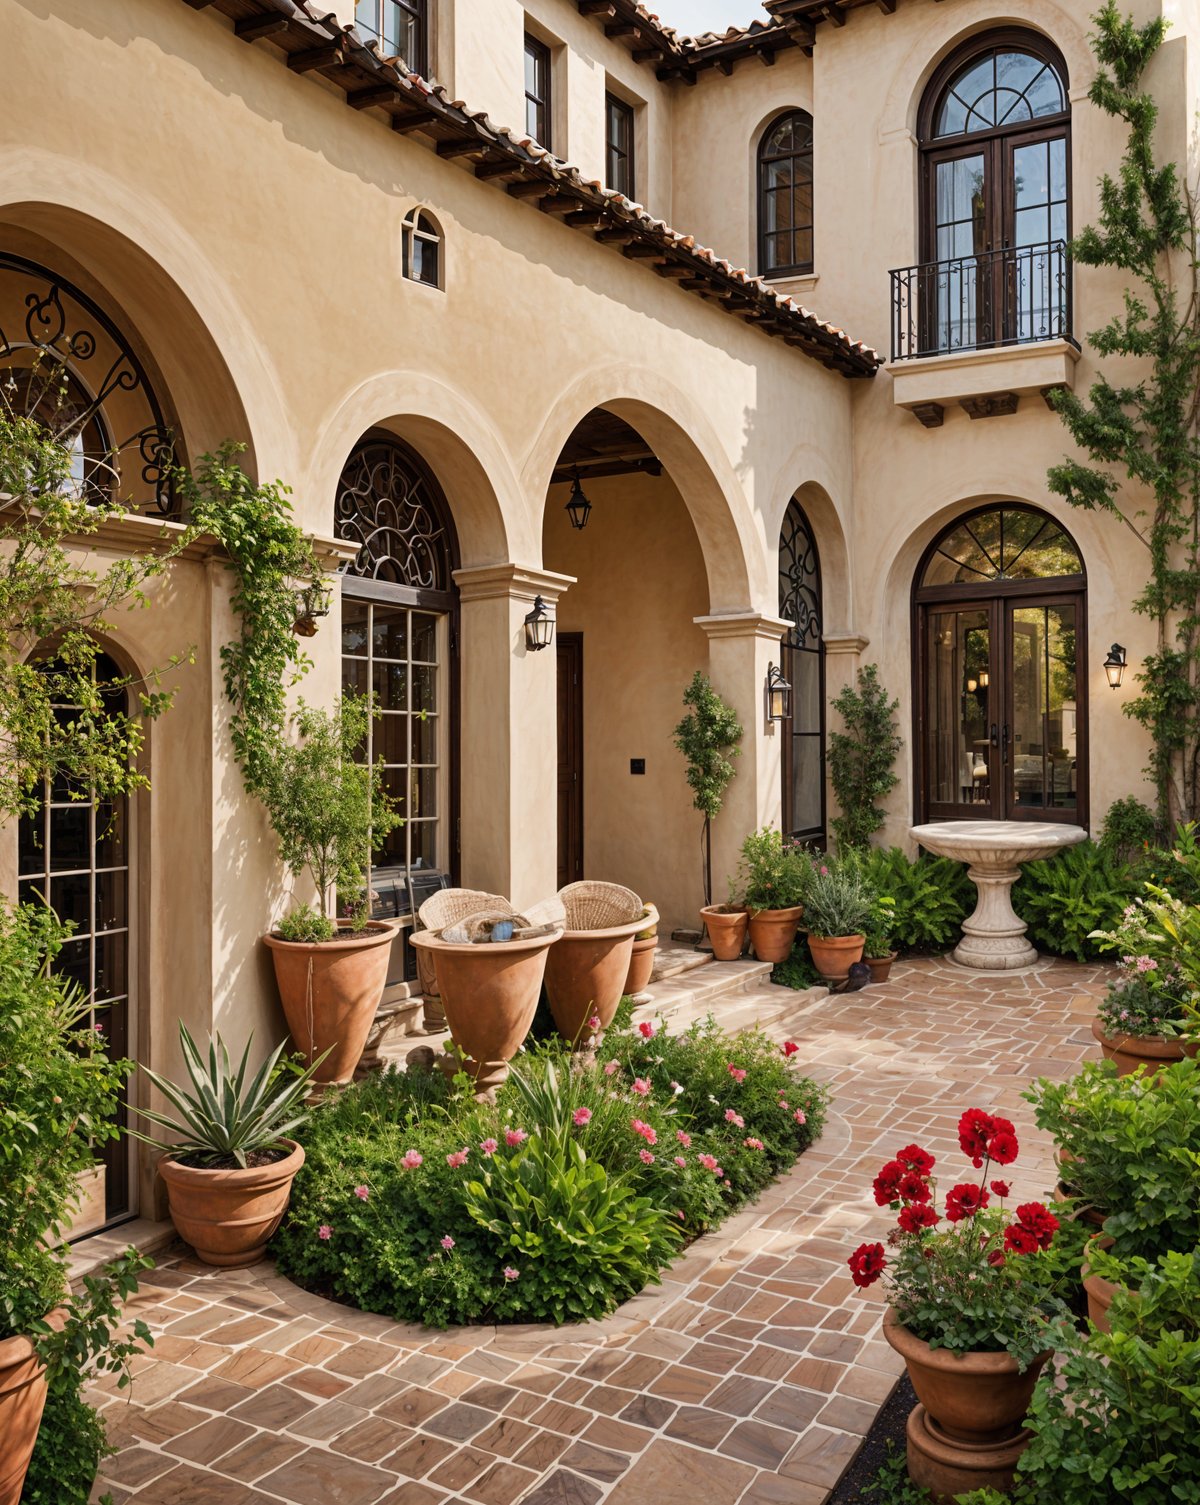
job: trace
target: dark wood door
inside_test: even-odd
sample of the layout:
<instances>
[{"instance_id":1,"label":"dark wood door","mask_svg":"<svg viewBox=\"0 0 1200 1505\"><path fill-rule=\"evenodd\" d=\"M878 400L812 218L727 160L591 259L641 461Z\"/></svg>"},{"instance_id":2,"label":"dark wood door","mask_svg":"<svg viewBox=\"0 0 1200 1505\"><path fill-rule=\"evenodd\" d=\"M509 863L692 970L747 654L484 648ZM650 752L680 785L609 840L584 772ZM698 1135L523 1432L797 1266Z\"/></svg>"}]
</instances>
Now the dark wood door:
<instances>
[{"instance_id":1,"label":"dark wood door","mask_svg":"<svg viewBox=\"0 0 1200 1505\"><path fill-rule=\"evenodd\" d=\"M560 888L583 878L583 635L579 633L562 633L557 636L557 714L558 736L557 822L558 835L558 884Z\"/></svg>"}]
</instances>

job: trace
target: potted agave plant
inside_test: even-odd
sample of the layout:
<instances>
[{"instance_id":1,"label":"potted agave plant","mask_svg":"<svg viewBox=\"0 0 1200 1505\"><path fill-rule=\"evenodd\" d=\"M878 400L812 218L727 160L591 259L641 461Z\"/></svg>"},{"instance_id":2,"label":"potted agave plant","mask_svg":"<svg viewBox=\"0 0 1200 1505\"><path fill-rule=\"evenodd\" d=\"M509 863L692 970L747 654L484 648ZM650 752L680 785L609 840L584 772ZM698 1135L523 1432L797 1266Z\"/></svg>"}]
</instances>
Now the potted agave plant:
<instances>
[{"instance_id":1,"label":"potted agave plant","mask_svg":"<svg viewBox=\"0 0 1200 1505\"><path fill-rule=\"evenodd\" d=\"M809 934L808 942L814 965L823 978L834 981L846 978L852 965L861 960L878 898L853 863L831 860L814 866L805 897L805 919Z\"/></svg>"},{"instance_id":2,"label":"potted agave plant","mask_svg":"<svg viewBox=\"0 0 1200 1505\"><path fill-rule=\"evenodd\" d=\"M756 957L761 961L779 963L790 956L798 925L803 916L809 865L802 848L770 826L746 836L741 849L741 859L736 885L739 897L730 901L731 907L740 903L748 912L749 937Z\"/></svg>"},{"instance_id":3,"label":"potted agave plant","mask_svg":"<svg viewBox=\"0 0 1200 1505\"><path fill-rule=\"evenodd\" d=\"M293 1181L306 1156L292 1135L307 1122L311 1112L303 1103L323 1056L296 1073L281 1067L283 1043L249 1076L249 1039L235 1072L219 1032L210 1043L206 1060L181 1021L180 1043L191 1090L180 1087L143 1066L141 1071L174 1110L174 1116L146 1108L136 1110L143 1119L170 1132L166 1140L133 1130L137 1138L167 1152L157 1167L166 1185L172 1222L203 1262L219 1266L245 1266L261 1258L287 1207Z\"/></svg>"},{"instance_id":4,"label":"potted agave plant","mask_svg":"<svg viewBox=\"0 0 1200 1505\"><path fill-rule=\"evenodd\" d=\"M1011 1487L1016 1464L1030 1439L1023 1422L1038 1375L1050 1353L1047 1325L1068 1315L1059 1291L1070 1281L1072 1261L1058 1243L1059 1219L1040 1201L1005 1209L1011 1187L993 1172L1016 1161L1019 1147L1012 1122L972 1108L959 1121L959 1143L979 1175L949 1188L940 1214L934 1157L915 1143L907 1146L882 1168L874 1183L875 1202L897 1213L889 1255L883 1243L863 1244L848 1259L852 1279L863 1290L884 1277L890 1305L884 1320L884 1337L903 1358L919 1402L908 1423L908 1466L911 1479L941 1502L974 1489Z\"/></svg>"},{"instance_id":5,"label":"potted agave plant","mask_svg":"<svg viewBox=\"0 0 1200 1505\"><path fill-rule=\"evenodd\" d=\"M322 1059L316 1082L344 1084L352 1079L385 987L395 924L369 919L367 902L356 903L350 919L330 920L337 893L360 894L369 853L401 822L384 790L380 768L355 759L355 751L365 744L372 710L369 701L346 694L330 713L301 704L293 722L299 741L279 746L264 798L285 864L295 877L309 871L321 900L318 910L305 905L289 914L263 941L271 952L285 1018L298 1050L310 1063Z\"/></svg>"}]
</instances>

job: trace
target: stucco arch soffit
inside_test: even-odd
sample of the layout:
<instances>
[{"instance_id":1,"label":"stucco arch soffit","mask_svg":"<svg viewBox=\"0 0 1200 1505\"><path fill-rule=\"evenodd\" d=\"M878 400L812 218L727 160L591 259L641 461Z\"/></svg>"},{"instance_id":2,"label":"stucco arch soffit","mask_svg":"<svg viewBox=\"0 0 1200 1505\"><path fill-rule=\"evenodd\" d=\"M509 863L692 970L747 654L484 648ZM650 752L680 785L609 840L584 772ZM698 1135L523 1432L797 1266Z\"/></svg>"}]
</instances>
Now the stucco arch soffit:
<instances>
[{"instance_id":1,"label":"stucco arch soffit","mask_svg":"<svg viewBox=\"0 0 1200 1505\"><path fill-rule=\"evenodd\" d=\"M465 569L507 562L538 563L541 553L540 533L535 537L510 459L489 418L454 389L422 372L408 370L377 373L351 390L338 405L312 445L305 492L313 500L319 531L333 533L333 512L339 477L353 446L372 428L388 429L409 443L432 469L444 491L452 513Z\"/></svg>"},{"instance_id":2,"label":"stucco arch soffit","mask_svg":"<svg viewBox=\"0 0 1200 1505\"><path fill-rule=\"evenodd\" d=\"M164 209L143 179L131 184L81 162L26 145L0 152L0 219L59 249L82 267L134 323L165 383L194 453L214 448L225 438L247 443L247 467L262 473L296 474L297 450L277 374L262 344L252 337L252 321L231 290L228 278L218 273L183 226Z\"/></svg>"},{"instance_id":3,"label":"stucco arch soffit","mask_svg":"<svg viewBox=\"0 0 1200 1505\"><path fill-rule=\"evenodd\" d=\"M759 610L773 615L774 553L768 564L761 536L733 463L700 405L655 371L622 367L589 372L563 394L540 428L522 470L523 485L540 530L553 469L570 433L591 410L602 406L634 427L658 457L687 507L705 561L711 613Z\"/></svg>"}]
</instances>

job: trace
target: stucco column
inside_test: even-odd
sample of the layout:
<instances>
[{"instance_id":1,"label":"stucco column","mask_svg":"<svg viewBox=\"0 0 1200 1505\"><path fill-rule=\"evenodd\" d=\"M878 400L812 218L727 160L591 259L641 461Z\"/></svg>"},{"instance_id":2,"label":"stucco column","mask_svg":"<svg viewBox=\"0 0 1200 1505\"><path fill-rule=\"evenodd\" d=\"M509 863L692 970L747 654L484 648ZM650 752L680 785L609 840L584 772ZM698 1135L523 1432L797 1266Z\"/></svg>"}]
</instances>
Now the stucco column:
<instances>
[{"instance_id":1,"label":"stucco column","mask_svg":"<svg viewBox=\"0 0 1200 1505\"><path fill-rule=\"evenodd\" d=\"M781 818L781 768L782 740L778 726L766 724L764 688L769 666L780 662L782 636L791 624L780 619L752 612L697 617L693 620L709 637L709 679L722 698L736 710L744 730L740 755L735 761L736 773L728 788L723 808L713 827L713 902L725 901L728 881L737 871L740 846L748 833L768 824L779 826Z\"/></svg>"},{"instance_id":2,"label":"stucco column","mask_svg":"<svg viewBox=\"0 0 1200 1505\"><path fill-rule=\"evenodd\" d=\"M557 890L557 692L556 653L552 650L529 653L525 646L524 619L539 594L553 612L560 595L575 581L573 577L507 563L453 572L461 602L460 850L462 884L510 897L518 907L549 896Z\"/></svg>"}]
</instances>

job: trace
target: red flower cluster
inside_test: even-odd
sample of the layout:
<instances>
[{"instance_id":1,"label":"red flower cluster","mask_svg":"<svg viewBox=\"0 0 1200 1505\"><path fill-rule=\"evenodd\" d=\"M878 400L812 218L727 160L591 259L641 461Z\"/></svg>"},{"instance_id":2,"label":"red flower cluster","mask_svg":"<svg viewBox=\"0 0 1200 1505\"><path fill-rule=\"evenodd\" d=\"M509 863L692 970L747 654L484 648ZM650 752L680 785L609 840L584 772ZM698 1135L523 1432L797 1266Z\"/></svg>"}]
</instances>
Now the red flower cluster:
<instances>
[{"instance_id":1,"label":"red flower cluster","mask_svg":"<svg viewBox=\"0 0 1200 1505\"><path fill-rule=\"evenodd\" d=\"M882 1274L886 1264L884 1246L880 1243L862 1244L849 1258L848 1263L854 1285L864 1289L874 1284Z\"/></svg>"},{"instance_id":2,"label":"red flower cluster","mask_svg":"<svg viewBox=\"0 0 1200 1505\"><path fill-rule=\"evenodd\" d=\"M1039 1249L1049 1248L1059 1228L1059 1221L1043 1203L1029 1203L1018 1206L1015 1211L1016 1221L1005 1230L1005 1248L1016 1254L1030 1254Z\"/></svg>"},{"instance_id":3,"label":"red flower cluster","mask_svg":"<svg viewBox=\"0 0 1200 1505\"><path fill-rule=\"evenodd\" d=\"M903 1166L923 1176L929 1175L935 1164L935 1159L929 1152L914 1144L910 1144L899 1151L895 1158Z\"/></svg>"},{"instance_id":4,"label":"red flower cluster","mask_svg":"<svg viewBox=\"0 0 1200 1505\"><path fill-rule=\"evenodd\" d=\"M946 1198L946 1217L951 1222L957 1222L966 1217L973 1216L988 1205L989 1198L987 1192L971 1183L962 1183L951 1188Z\"/></svg>"},{"instance_id":5,"label":"red flower cluster","mask_svg":"<svg viewBox=\"0 0 1200 1505\"><path fill-rule=\"evenodd\" d=\"M979 1109L968 1109L961 1117L958 1127L960 1145L964 1153L971 1158L976 1169L983 1167L986 1158L1000 1165L1007 1165L1016 1160L1019 1148L1013 1123L1003 1117L991 1115Z\"/></svg>"},{"instance_id":6,"label":"red flower cluster","mask_svg":"<svg viewBox=\"0 0 1200 1505\"><path fill-rule=\"evenodd\" d=\"M921 1205L916 1204L903 1207L898 1217L898 1226L904 1231L910 1233L918 1233L923 1229L935 1226L939 1220L938 1214L932 1206L927 1204Z\"/></svg>"}]
</instances>

